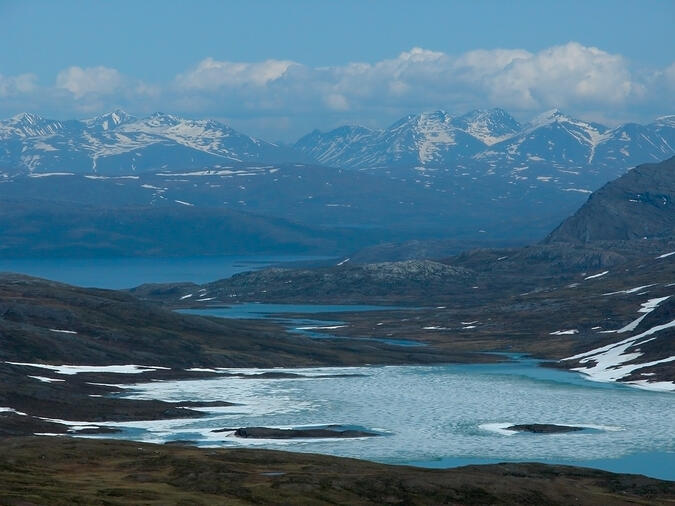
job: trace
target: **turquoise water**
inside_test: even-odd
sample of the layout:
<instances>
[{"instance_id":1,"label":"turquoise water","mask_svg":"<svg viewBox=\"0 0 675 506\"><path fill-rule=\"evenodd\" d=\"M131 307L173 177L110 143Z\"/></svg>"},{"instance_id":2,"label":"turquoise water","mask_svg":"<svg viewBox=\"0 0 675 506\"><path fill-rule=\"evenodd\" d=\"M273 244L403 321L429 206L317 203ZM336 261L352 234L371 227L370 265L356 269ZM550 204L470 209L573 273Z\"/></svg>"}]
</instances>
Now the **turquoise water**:
<instances>
[{"instance_id":1,"label":"turquoise water","mask_svg":"<svg viewBox=\"0 0 675 506\"><path fill-rule=\"evenodd\" d=\"M204 283L228 277L239 272L258 269L273 264L284 262L319 260L326 257L298 256L224 256L218 257L138 258L76 258L54 259L0 259L0 272L16 272L62 282L79 286L118 289L132 288L144 283L184 282Z\"/></svg>"},{"instance_id":2,"label":"turquoise water","mask_svg":"<svg viewBox=\"0 0 675 506\"><path fill-rule=\"evenodd\" d=\"M197 314L227 318L242 319L256 319L272 317L276 315L292 313L302 314L319 313L334 313L355 312L402 309L396 306L352 305L328 305L306 304L278 304L256 303L244 303L240 304L235 304L229 307L188 310L179 311L188 314Z\"/></svg>"},{"instance_id":3,"label":"turquoise water","mask_svg":"<svg viewBox=\"0 0 675 506\"><path fill-rule=\"evenodd\" d=\"M223 308L191 309L179 310L180 313L238 319L272 319L286 326L290 332L306 336L315 339L356 339L380 342L397 346L412 347L425 346L422 342L411 340L364 337L349 337L337 336L330 334L329 329L320 330L321 327L343 326L345 322L334 320L295 318L281 315L288 314L325 314L351 312L391 310L401 309L396 306L344 305L277 304L250 303L245 303Z\"/></svg>"},{"instance_id":4,"label":"turquoise water","mask_svg":"<svg viewBox=\"0 0 675 506\"><path fill-rule=\"evenodd\" d=\"M158 442L180 439L196 441L201 446L250 446L353 457L394 464L410 464L428 467L450 467L467 464L509 461L536 461L603 468L608 470L638 473L675 480L675 398L671 393L649 392L620 385L588 382L575 373L537 367L536 361L525 360L518 363L479 365L401 366L272 370L303 374L309 377L287 379L255 378L249 376L264 371L252 369L223 371L244 376L184 381L158 382L135 385L126 395L130 397L169 400L225 400L238 404L230 407L202 409L208 414L204 419L119 423L126 431L121 437ZM387 435L380 437L351 440L241 440L212 430L227 427L257 426L288 427L322 426L331 424L361 426ZM547 423L586 426L595 430L561 434L510 434L503 429L510 424ZM345 377L325 377L337 374L352 374Z\"/></svg>"}]
</instances>

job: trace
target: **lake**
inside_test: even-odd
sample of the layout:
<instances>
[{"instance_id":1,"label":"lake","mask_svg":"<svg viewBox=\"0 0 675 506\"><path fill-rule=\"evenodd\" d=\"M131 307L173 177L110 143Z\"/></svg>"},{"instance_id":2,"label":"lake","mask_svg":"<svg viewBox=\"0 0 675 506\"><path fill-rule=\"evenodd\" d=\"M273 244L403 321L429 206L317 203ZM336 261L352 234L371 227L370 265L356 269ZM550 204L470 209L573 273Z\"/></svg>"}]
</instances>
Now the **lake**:
<instances>
[{"instance_id":1,"label":"lake","mask_svg":"<svg viewBox=\"0 0 675 506\"><path fill-rule=\"evenodd\" d=\"M182 440L196 441L201 446L250 446L353 457L394 464L410 464L427 467L452 467L457 465L506 461L537 461L588 466L617 471L640 473L667 479L675 479L675 440L674 436L675 400L670 393L649 392L614 384L593 383L574 373L537 367L537 361L524 359L512 363L469 365L401 366L272 370L305 374L304 378L278 379L243 377L221 377L201 380L156 382L136 385L125 395L135 398L177 401L194 400L235 402L236 406L201 409L209 414L203 419L113 423L126 429L122 437L151 442ZM323 426L332 424L355 426L379 432L382 436L362 439L322 440L262 440L240 439L211 431L215 429L260 426L294 428ZM547 423L585 426L587 430L575 433L555 434L509 433L503 429L510 424ZM222 372L256 374L265 370L231 369ZM325 377L345 374L356 376Z\"/></svg>"},{"instance_id":2,"label":"lake","mask_svg":"<svg viewBox=\"0 0 675 506\"><path fill-rule=\"evenodd\" d=\"M650 392L620 385L590 382L579 374L537 367L537 361L521 357L514 362L498 364L297 369L289 371L305 374L308 378L282 379L234 377L138 384L124 394L130 397L170 400L224 400L238 404L232 407L204 409L208 416L200 419L117 423L125 430L117 437L156 442L191 440L202 446L253 446L363 458L386 463L441 467L509 461L537 461L596 467L612 471L638 473L675 480L675 397L670 393ZM199 284L279 262L318 259L314 257L227 257L203 258L132 258L40 260L0 260L0 270L19 272L83 286L126 288L149 282L193 281ZM297 327L340 325L338 312L385 309L380 307L243 304L227 308L201 310L201 314L234 318L276 317L292 329L314 338L326 335ZM258 425L295 428L331 424L363 427L383 434L375 438L336 440L245 440L210 431L214 429ZM577 433L540 435L507 433L503 428L519 423L548 423L582 425L588 429ZM286 313L336 313L307 320L279 316ZM241 374L256 374L259 370L229 370ZM344 377L320 377L337 374L351 374Z\"/></svg>"},{"instance_id":3,"label":"lake","mask_svg":"<svg viewBox=\"0 0 675 506\"><path fill-rule=\"evenodd\" d=\"M146 283L186 282L203 283L229 277L236 273L263 268L270 265L287 262L323 260L327 257L297 256L232 256L210 257L147 258L135 257L40 259L0 259L0 272L17 272L79 286L118 289L130 288Z\"/></svg>"},{"instance_id":4,"label":"lake","mask_svg":"<svg viewBox=\"0 0 675 506\"><path fill-rule=\"evenodd\" d=\"M277 304L255 303L242 303L222 308L190 309L179 310L180 313L238 319L271 319L284 325L290 332L315 339L353 339L350 337L336 336L325 331L340 327L344 327L343 322L338 320L312 319L291 317L286 314L320 313L322 319L333 313L396 310L401 308L396 306L346 305ZM360 340L367 340L400 346L410 347L425 346L419 341L400 339L374 338L365 336L353 337Z\"/></svg>"}]
</instances>

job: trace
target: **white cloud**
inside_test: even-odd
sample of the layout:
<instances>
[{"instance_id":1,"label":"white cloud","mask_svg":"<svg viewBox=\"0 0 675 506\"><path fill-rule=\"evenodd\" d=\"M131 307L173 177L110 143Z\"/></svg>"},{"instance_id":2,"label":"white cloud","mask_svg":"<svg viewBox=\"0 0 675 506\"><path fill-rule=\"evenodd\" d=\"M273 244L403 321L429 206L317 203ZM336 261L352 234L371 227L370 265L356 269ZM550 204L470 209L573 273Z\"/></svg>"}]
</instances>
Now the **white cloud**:
<instances>
[{"instance_id":1,"label":"white cloud","mask_svg":"<svg viewBox=\"0 0 675 506\"><path fill-rule=\"evenodd\" d=\"M270 129L251 133L290 140L308 127L329 128L345 121L381 126L408 113L441 108L456 114L480 107L504 107L525 120L533 114L554 107L584 118L644 121L659 115L673 113L675 105L675 63L660 69L637 68L621 55L573 42L533 52L522 49L479 49L455 55L416 47L391 58L373 62L355 62L331 66L310 66L288 60L269 60L258 62L235 62L205 58L168 82L146 83L108 67L68 67L57 74L55 86L39 87L34 75L0 76L0 111L33 110L37 112L58 111L59 117L74 117L73 111L100 112L120 106L138 114L161 110L187 115L231 118L234 123ZM295 128L292 133L273 130Z\"/></svg>"},{"instance_id":2,"label":"white cloud","mask_svg":"<svg viewBox=\"0 0 675 506\"><path fill-rule=\"evenodd\" d=\"M663 78L667 87L672 90L675 90L675 62L663 70Z\"/></svg>"},{"instance_id":3,"label":"white cloud","mask_svg":"<svg viewBox=\"0 0 675 506\"><path fill-rule=\"evenodd\" d=\"M22 74L15 76L4 76L0 73L0 97L9 97L15 95L30 93L34 91L37 87L35 74Z\"/></svg>"},{"instance_id":4,"label":"white cloud","mask_svg":"<svg viewBox=\"0 0 675 506\"><path fill-rule=\"evenodd\" d=\"M324 101L327 106L331 109L340 111L349 110L349 105L347 99L343 95L335 93L332 93L325 97Z\"/></svg>"},{"instance_id":5,"label":"white cloud","mask_svg":"<svg viewBox=\"0 0 675 506\"><path fill-rule=\"evenodd\" d=\"M115 69L102 66L83 68L76 66L72 66L59 72L56 78L56 87L62 89L68 90L78 99L90 94L97 95L110 95L122 89L125 80L122 75Z\"/></svg>"},{"instance_id":6,"label":"white cloud","mask_svg":"<svg viewBox=\"0 0 675 506\"><path fill-rule=\"evenodd\" d=\"M237 87L251 85L264 86L275 80L281 78L288 69L295 62L278 60L269 60L258 63L241 63L215 60L211 58L206 58L199 63L191 70L176 77L176 82L179 88L193 90L215 90L225 87Z\"/></svg>"},{"instance_id":7,"label":"white cloud","mask_svg":"<svg viewBox=\"0 0 675 506\"><path fill-rule=\"evenodd\" d=\"M524 108L538 108L552 106L568 106L579 102L611 105L620 104L640 94L641 85L634 80L628 68L627 62L619 55L613 55L593 47L588 47L572 42L565 45L552 47L528 56L516 58L487 78L487 89L494 101L501 101L506 105L512 104Z\"/></svg>"},{"instance_id":8,"label":"white cloud","mask_svg":"<svg viewBox=\"0 0 675 506\"><path fill-rule=\"evenodd\" d=\"M452 109L454 105L501 106L533 111L556 106L563 107L589 105L614 107L641 98L647 91L644 83L632 73L627 61L621 56L572 42L533 53L520 49L475 50L455 56L416 47L393 58L373 63L351 63L339 66L311 67L289 61L271 60L258 63L236 63L208 58L175 79L178 92L213 93L217 100L230 100L265 110L322 107L338 111L397 107L446 107Z\"/></svg>"}]
</instances>

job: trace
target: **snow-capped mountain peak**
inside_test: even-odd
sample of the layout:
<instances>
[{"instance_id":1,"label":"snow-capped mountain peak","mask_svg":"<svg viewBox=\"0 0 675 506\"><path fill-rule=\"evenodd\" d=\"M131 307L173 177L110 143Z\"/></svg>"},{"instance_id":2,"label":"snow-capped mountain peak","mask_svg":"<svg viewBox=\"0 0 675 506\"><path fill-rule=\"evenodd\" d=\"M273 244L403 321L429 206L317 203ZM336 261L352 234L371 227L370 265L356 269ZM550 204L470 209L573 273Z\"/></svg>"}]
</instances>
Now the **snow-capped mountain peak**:
<instances>
[{"instance_id":1,"label":"snow-capped mountain peak","mask_svg":"<svg viewBox=\"0 0 675 506\"><path fill-rule=\"evenodd\" d=\"M173 115L160 112L155 112L145 119L141 120L144 124L154 127L158 127L173 126L185 120L183 120Z\"/></svg>"},{"instance_id":2,"label":"snow-capped mountain peak","mask_svg":"<svg viewBox=\"0 0 675 506\"><path fill-rule=\"evenodd\" d=\"M24 112L16 115L6 120L0 121L0 139L18 138L22 138L51 135L63 128L62 122L55 120L48 120L36 114Z\"/></svg>"},{"instance_id":3,"label":"snow-capped mountain peak","mask_svg":"<svg viewBox=\"0 0 675 506\"><path fill-rule=\"evenodd\" d=\"M570 119L557 108L554 108L543 112L536 116L526 125L530 128L535 128L540 126L558 122L564 122Z\"/></svg>"},{"instance_id":4,"label":"snow-capped mountain peak","mask_svg":"<svg viewBox=\"0 0 675 506\"><path fill-rule=\"evenodd\" d=\"M201 168L235 162L280 162L289 161L306 162L307 158L292 150L250 137L216 121L203 119L197 120L184 119L170 114L157 113L145 118L138 119L119 109L90 119L61 121L45 119L33 114L22 114L0 122L0 166L14 174L25 172L32 173L91 173L112 175L154 170Z\"/></svg>"},{"instance_id":5,"label":"snow-capped mountain peak","mask_svg":"<svg viewBox=\"0 0 675 506\"><path fill-rule=\"evenodd\" d=\"M452 117L442 110L423 113L418 116L413 118L413 123L412 128L419 159L422 164L432 161L440 151L456 144L455 128L452 124Z\"/></svg>"},{"instance_id":6,"label":"snow-capped mountain peak","mask_svg":"<svg viewBox=\"0 0 675 506\"><path fill-rule=\"evenodd\" d=\"M136 120L135 116L132 116L120 109L115 110L84 121L87 126L91 128L98 128L104 131L111 130L122 124L128 123Z\"/></svg>"},{"instance_id":7,"label":"snow-capped mountain peak","mask_svg":"<svg viewBox=\"0 0 675 506\"><path fill-rule=\"evenodd\" d=\"M518 133L522 128L519 122L504 110L499 108L488 109L477 109L455 119L454 124L459 128L488 145L492 145L507 139Z\"/></svg>"},{"instance_id":8,"label":"snow-capped mountain peak","mask_svg":"<svg viewBox=\"0 0 675 506\"><path fill-rule=\"evenodd\" d=\"M215 167L232 162L314 162L337 167L358 169L393 168L420 168L439 169L473 177L502 173L521 181L561 182L570 175L608 171L614 177L630 167L641 163L662 160L675 153L675 115L663 116L648 125L625 124L610 130L599 124L573 118L556 109L544 113L523 126L503 109L473 110L461 116L453 116L442 110L408 115L387 128L375 130L360 126L342 126L326 132L315 131L303 137L292 147L276 145L241 133L214 119L187 119L159 112L144 118L135 118L119 109L91 119L62 121L46 119L34 114L25 113L0 121L0 166L8 173L70 172L112 174L157 170ZM569 188L588 190L575 183Z\"/></svg>"},{"instance_id":9,"label":"snow-capped mountain peak","mask_svg":"<svg viewBox=\"0 0 675 506\"><path fill-rule=\"evenodd\" d=\"M655 124L660 126L675 127L675 115L667 115L659 117L654 121L654 125Z\"/></svg>"}]
</instances>

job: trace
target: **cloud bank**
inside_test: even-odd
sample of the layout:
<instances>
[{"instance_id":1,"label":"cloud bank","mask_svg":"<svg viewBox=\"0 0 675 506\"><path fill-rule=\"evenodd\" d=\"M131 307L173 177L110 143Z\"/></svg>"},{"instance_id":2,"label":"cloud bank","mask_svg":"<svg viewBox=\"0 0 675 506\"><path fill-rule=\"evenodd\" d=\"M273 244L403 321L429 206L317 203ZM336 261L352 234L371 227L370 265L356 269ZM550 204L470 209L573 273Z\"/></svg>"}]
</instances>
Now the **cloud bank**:
<instances>
[{"instance_id":1,"label":"cloud bank","mask_svg":"<svg viewBox=\"0 0 675 506\"><path fill-rule=\"evenodd\" d=\"M58 72L53 84L39 86L34 75L0 76L0 109L5 115L25 110L68 117L120 107L139 114L160 110L189 115L230 119L234 125L245 125L259 132L266 129L268 135L291 138L311 127L327 128L344 121L382 125L406 113L439 108L460 113L474 108L500 106L522 116L557 107L585 118L609 121L644 120L660 114L672 113L675 108L675 62L664 69L640 69L621 56L574 42L533 52L520 49L481 49L455 55L415 47L393 58L371 63L350 63L338 66L314 67L287 60L270 60L259 62L232 62L206 58L166 82L150 83L125 75L116 69L102 66L84 68L73 66Z\"/></svg>"}]
</instances>

